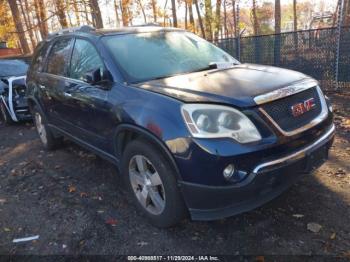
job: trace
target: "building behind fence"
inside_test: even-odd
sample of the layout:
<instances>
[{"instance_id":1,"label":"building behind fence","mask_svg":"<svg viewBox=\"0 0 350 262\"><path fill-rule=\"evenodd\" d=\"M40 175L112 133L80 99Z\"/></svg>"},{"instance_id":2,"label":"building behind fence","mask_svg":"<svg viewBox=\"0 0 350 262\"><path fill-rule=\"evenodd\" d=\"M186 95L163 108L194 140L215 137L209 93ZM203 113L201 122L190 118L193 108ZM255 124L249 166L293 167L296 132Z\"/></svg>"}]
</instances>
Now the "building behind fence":
<instances>
[{"instance_id":1,"label":"building behind fence","mask_svg":"<svg viewBox=\"0 0 350 262\"><path fill-rule=\"evenodd\" d=\"M340 42L340 53L338 65L337 64L336 53L337 28L318 29L268 35L244 37L240 38L231 38L218 40L217 45L244 63L253 63L278 66L299 71L311 76L320 81L324 90L331 91L335 90L336 84L336 67L339 66L338 83L339 88L338 91L346 92L350 92L350 27L345 27L341 29ZM240 41L240 46L238 49L238 41Z\"/></svg>"}]
</instances>

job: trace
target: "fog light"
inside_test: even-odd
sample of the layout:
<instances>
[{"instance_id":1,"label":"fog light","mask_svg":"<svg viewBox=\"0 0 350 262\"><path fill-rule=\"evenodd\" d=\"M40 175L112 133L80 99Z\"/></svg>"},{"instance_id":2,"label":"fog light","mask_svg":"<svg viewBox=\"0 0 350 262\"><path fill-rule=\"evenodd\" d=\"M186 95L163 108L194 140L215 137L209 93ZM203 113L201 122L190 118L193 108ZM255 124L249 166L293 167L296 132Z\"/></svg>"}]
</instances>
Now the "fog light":
<instances>
[{"instance_id":1,"label":"fog light","mask_svg":"<svg viewBox=\"0 0 350 262\"><path fill-rule=\"evenodd\" d=\"M231 178L235 171L235 168L233 164L229 164L224 170L223 173L223 177L224 175L225 179L229 180Z\"/></svg>"}]
</instances>

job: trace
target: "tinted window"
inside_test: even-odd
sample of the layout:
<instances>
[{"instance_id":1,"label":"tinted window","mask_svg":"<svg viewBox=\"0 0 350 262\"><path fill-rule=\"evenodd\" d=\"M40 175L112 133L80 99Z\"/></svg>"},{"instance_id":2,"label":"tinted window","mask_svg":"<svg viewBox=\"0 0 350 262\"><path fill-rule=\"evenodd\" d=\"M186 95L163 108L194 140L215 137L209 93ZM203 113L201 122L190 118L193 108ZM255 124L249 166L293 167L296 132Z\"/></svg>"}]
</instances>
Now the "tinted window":
<instances>
[{"instance_id":1,"label":"tinted window","mask_svg":"<svg viewBox=\"0 0 350 262\"><path fill-rule=\"evenodd\" d=\"M68 38L64 38L66 39L61 39L56 42L53 46L51 50L50 54L48 58L47 68L47 72L52 74L65 76L67 72L68 65L70 56L70 52L72 41L72 39Z\"/></svg>"},{"instance_id":2,"label":"tinted window","mask_svg":"<svg viewBox=\"0 0 350 262\"><path fill-rule=\"evenodd\" d=\"M75 43L72 55L70 71L69 77L80 80L85 81L85 76L87 72L98 69L104 69L103 63L94 46L89 42L81 39L77 39Z\"/></svg>"},{"instance_id":3,"label":"tinted window","mask_svg":"<svg viewBox=\"0 0 350 262\"><path fill-rule=\"evenodd\" d=\"M44 60L46 56L48 50L49 44L44 44L44 42L40 42L36 50L36 52L33 58L32 66L32 70L35 72L36 71L42 71L44 63Z\"/></svg>"},{"instance_id":4,"label":"tinted window","mask_svg":"<svg viewBox=\"0 0 350 262\"><path fill-rule=\"evenodd\" d=\"M159 31L157 32L141 33L109 36L103 37L103 41L111 52L114 58L119 64L131 81L141 81L202 70L208 68L210 63L217 62L222 62L239 63L224 51L203 39L191 33L175 31L169 32Z\"/></svg>"}]
</instances>

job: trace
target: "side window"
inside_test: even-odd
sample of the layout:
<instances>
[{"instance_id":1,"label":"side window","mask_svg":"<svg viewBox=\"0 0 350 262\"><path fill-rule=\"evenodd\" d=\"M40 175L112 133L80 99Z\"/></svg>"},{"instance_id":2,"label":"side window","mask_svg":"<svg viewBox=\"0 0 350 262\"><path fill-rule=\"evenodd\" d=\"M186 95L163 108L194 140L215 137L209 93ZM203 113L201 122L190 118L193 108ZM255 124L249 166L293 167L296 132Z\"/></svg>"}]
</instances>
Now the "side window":
<instances>
[{"instance_id":1,"label":"side window","mask_svg":"<svg viewBox=\"0 0 350 262\"><path fill-rule=\"evenodd\" d=\"M72 55L70 70L69 77L77 80L86 81L85 77L88 72L93 70L100 69L104 69L104 65L94 46L89 42L85 40L80 39L76 39ZM100 71L103 72L103 70Z\"/></svg>"},{"instance_id":2,"label":"side window","mask_svg":"<svg viewBox=\"0 0 350 262\"><path fill-rule=\"evenodd\" d=\"M46 56L48 50L49 44L45 44L44 42L40 42L37 48L31 64L32 64L32 71L36 72L38 71L42 71L44 63L44 60Z\"/></svg>"},{"instance_id":3,"label":"side window","mask_svg":"<svg viewBox=\"0 0 350 262\"><path fill-rule=\"evenodd\" d=\"M66 76L67 73L67 69L69 64L70 52L73 39L69 38L65 38L57 41L53 46L51 50L48 58L47 67L47 73L50 73L56 75Z\"/></svg>"}]
</instances>

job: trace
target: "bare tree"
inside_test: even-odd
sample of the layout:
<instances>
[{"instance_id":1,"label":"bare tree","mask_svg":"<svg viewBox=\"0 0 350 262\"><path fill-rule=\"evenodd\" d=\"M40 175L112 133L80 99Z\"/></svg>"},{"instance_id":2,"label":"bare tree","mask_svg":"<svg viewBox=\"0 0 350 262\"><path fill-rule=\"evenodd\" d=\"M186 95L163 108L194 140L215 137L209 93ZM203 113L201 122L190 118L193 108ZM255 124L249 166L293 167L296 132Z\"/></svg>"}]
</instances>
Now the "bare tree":
<instances>
[{"instance_id":1,"label":"bare tree","mask_svg":"<svg viewBox=\"0 0 350 262\"><path fill-rule=\"evenodd\" d=\"M297 0L293 0L293 11L294 31L297 31L298 30L297 15Z\"/></svg>"},{"instance_id":2,"label":"bare tree","mask_svg":"<svg viewBox=\"0 0 350 262\"><path fill-rule=\"evenodd\" d=\"M233 31L234 37L238 37L237 33L239 34L238 30L239 26L238 24L237 26L237 19L236 15L237 17L236 10L236 0L232 0L232 9L233 25Z\"/></svg>"},{"instance_id":3,"label":"bare tree","mask_svg":"<svg viewBox=\"0 0 350 262\"><path fill-rule=\"evenodd\" d=\"M98 28L103 28L103 22L101 13L100 8L98 2L98 0L89 0L89 2L93 19L93 20L95 23L95 27Z\"/></svg>"},{"instance_id":4,"label":"bare tree","mask_svg":"<svg viewBox=\"0 0 350 262\"><path fill-rule=\"evenodd\" d=\"M193 32L195 32L195 25L193 13L193 2L192 0L188 0L188 10L189 14L190 30Z\"/></svg>"},{"instance_id":5,"label":"bare tree","mask_svg":"<svg viewBox=\"0 0 350 262\"><path fill-rule=\"evenodd\" d=\"M65 12L67 7L66 7L64 2L62 1L64 0L54 0L54 4L56 9L58 18L59 18L59 22L62 28L67 28L68 26L67 17Z\"/></svg>"},{"instance_id":6,"label":"bare tree","mask_svg":"<svg viewBox=\"0 0 350 262\"><path fill-rule=\"evenodd\" d=\"M30 51L29 47L23 28L21 21L19 10L17 5L16 0L8 0L8 4L9 4L14 22L18 36L21 46L23 53L29 53Z\"/></svg>"},{"instance_id":7,"label":"bare tree","mask_svg":"<svg viewBox=\"0 0 350 262\"><path fill-rule=\"evenodd\" d=\"M32 27L32 26L29 15L29 10L24 6L22 6L26 4L22 2L20 2L19 5L21 9L23 19L25 23L26 29L27 33L28 32L32 47L32 51L35 48L36 44L36 43L33 32ZM27 9L27 12L24 10ZM27 2L26 0L23 2Z\"/></svg>"},{"instance_id":8,"label":"bare tree","mask_svg":"<svg viewBox=\"0 0 350 262\"><path fill-rule=\"evenodd\" d=\"M156 0L151 0L151 2L153 13L153 18L154 22L157 22L157 5Z\"/></svg>"},{"instance_id":9,"label":"bare tree","mask_svg":"<svg viewBox=\"0 0 350 262\"><path fill-rule=\"evenodd\" d=\"M199 6L198 4L198 0L193 0L196 10L197 14L198 21L201 31L202 37L205 38L206 38L205 31L202 19L200 12Z\"/></svg>"},{"instance_id":10,"label":"bare tree","mask_svg":"<svg viewBox=\"0 0 350 262\"><path fill-rule=\"evenodd\" d=\"M188 16L188 5L186 0L185 3L185 28L187 31L188 27L188 18L187 20Z\"/></svg>"},{"instance_id":11,"label":"bare tree","mask_svg":"<svg viewBox=\"0 0 350 262\"><path fill-rule=\"evenodd\" d=\"M120 5L122 16L122 20L123 26L128 26L130 21L129 14L129 10L128 5L129 7L130 1L128 0L120 0Z\"/></svg>"},{"instance_id":12,"label":"bare tree","mask_svg":"<svg viewBox=\"0 0 350 262\"><path fill-rule=\"evenodd\" d=\"M211 0L205 0L205 20L206 38L211 41L212 39L212 11Z\"/></svg>"},{"instance_id":13,"label":"bare tree","mask_svg":"<svg viewBox=\"0 0 350 262\"><path fill-rule=\"evenodd\" d=\"M275 33L277 34L281 33L281 7L280 0L275 0Z\"/></svg>"},{"instance_id":14,"label":"bare tree","mask_svg":"<svg viewBox=\"0 0 350 262\"><path fill-rule=\"evenodd\" d=\"M143 4L141 0L137 0L138 3L140 7L141 11L143 15L144 21L144 23L147 23L147 19L145 11Z\"/></svg>"},{"instance_id":15,"label":"bare tree","mask_svg":"<svg viewBox=\"0 0 350 262\"><path fill-rule=\"evenodd\" d=\"M214 31L215 40L217 40L218 39L221 26L221 20L220 16L221 10L221 4L222 4L221 0L216 0L216 4L215 21L215 33Z\"/></svg>"},{"instance_id":16,"label":"bare tree","mask_svg":"<svg viewBox=\"0 0 350 262\"><path fill-rule=\"evenodd\" d=\"M252 0L253 7L252 8L253 24L254 35L258 35L259 33L259 24L257 16L257 12L256 8L257 10L256 0Z\"/></svg>"},{"instance_id":17,"label":"bare tree","mask_svg":"<svg viewBox=\"0 0 350 262\"><path fill-rule=\"evenodd\" d=\"M41 34L42 39L44 39L47 37L48 33L47 18L46 13L46 9L43 0L34 0L34 4L37 20L39 25L39 29Z\"/></svg>"},{"instance_id":18,"label":"bare tree","mask_svg":"<svg viewBox=\"0 0 350 262\"><path fill-rule=\"evenodd\" d=\"M177 19L176 7L176 3L175 0L171 0L172 8L173 24L174 27L177 27L178 26Z\"/></svg>"},{"instance_id":19,"label":"bare tree","mask_svg":"<svg viewBox=\"0 0 350 262\"><path fill-rule=\"evenodd\" d=\"M72 3L73 9L75 16L77 24L78 25L82 24L81 23L80 20L80 16L79 11L78 4L76 0L73 0Z\"/></svg>"},{"instance_id":20,"label":"bare tree","mask_svg":"<svg viewBox=\"0 0 350 262\"><path fill-rule=\"evenodd\" d=\"M120 25L120 19L118 9L119 9L118 5L117 0L114 0L114 7L116 19L116 26L119 27Z\"/></svg>"}]
</instances>

